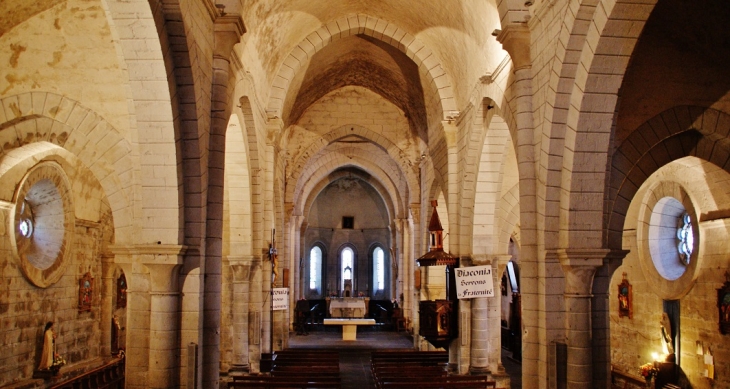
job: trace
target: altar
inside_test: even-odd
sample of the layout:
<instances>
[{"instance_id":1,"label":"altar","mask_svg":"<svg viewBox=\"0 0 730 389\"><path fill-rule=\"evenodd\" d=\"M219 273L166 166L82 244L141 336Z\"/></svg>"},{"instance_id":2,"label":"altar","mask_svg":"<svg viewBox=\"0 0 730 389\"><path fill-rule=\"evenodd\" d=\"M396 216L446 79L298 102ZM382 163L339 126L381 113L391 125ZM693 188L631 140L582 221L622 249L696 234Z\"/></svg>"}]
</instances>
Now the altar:
<instances>
[{"instance_id":1,"label":"altar","mask_svg":"<svg viewBox=\"0 0 730 389\"><path fill-rule=\"evenodd\" d=\"M367 304L370 298L358 298L346 297L344 298L333 298L328 301L328 305L330 317L335 318L364 318L367 314Z\"/></svg>"},{"instance_id":2,"label":"altar","mask_svg":"<svg viewBox=\"0 0 730 389\"><path fill-rule=\"evenodd\" d=\"M337 325L342 326L342 340L347 341L356 341L357 327L359 325L375 325L375 319L357 319L329 318L324 320L324 325Z\"/></svg>"}]
</instances>

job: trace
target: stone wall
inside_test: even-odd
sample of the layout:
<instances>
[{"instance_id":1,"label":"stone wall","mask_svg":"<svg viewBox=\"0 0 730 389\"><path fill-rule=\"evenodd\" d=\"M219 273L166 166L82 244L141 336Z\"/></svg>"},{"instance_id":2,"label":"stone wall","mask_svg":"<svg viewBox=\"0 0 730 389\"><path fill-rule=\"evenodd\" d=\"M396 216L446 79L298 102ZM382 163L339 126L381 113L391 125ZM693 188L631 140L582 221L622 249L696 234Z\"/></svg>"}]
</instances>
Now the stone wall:
<instances>
[{"instance_id":1,"label":"stone wall","mask_svg":"<svg viewBox=\"0 0 730 389\"><path fill-rule=\"evenodd\" d=\"M32 284L25 278L11 253L7 249L8 234L4 233L1 238L4 242L0 255L0 276L3 280L0 292L0 313L2 317L0 328L0 347L4 350L0 359L0 386L30 379L39 364L43 339L43 330L47 321L54 321L57 335L56 351L65 359L68 365L61 372L83 362L89 362L102 356L100 352L102 345L102 322L101 292L104 288L102 281L102 263L100 259L101 237L100 226L96 223L77 220L75 231L72 260L61 279L47 288L40 288ZM94 277L94 289L91 311L79 312L79 280L87 271ZM122 319L120 324L124 326L123 310L119 310ZM7 221L7 215L3 214L2 220Z\"/></svg>"},{"instance_id":2,"label":"stone wall","mask_svg":"<svg viewBox=\"0 0 730 389\"><path fill-rule=\"evenodd\" d=\"M725 362L730 355L730 337L719 332L719 314L717 304L717 291L725 281L725 273L730 270L727 261L727 250L724 244L728 239L728 219L707 220L706 216L701 217L697 230L695 250L691 260L697 263L687 267L686 274L673 281L662 278L653 267L652 259L646 247L648 231L642 220L644 212L651 212L650 205L645 199L661 198L667 195L667 188L682 187L692 199L691 205L698 216L712 213L716 202L725 203L725 193L716 182L727 178L727 174L708 163L693 158L681 160L664 167L647 180L637 194L627 217L623 241L625 249L631 250L615 273L609 289L609 302L611 337L611 363L614 369L636 376L640 365L650 362L663 353L660 322L663 311L663 300L678 300L680 306L678 360L686 381L696 389L730 386L730 368ZM618 286L625 274L626 279L632 286L632 317L618 317ZM697 353L697 341L713 354L715 362L715 380L703 377L704 356ZM707 175L699 175L695 168L705 171Z\"/></svg>"}]
</instances>

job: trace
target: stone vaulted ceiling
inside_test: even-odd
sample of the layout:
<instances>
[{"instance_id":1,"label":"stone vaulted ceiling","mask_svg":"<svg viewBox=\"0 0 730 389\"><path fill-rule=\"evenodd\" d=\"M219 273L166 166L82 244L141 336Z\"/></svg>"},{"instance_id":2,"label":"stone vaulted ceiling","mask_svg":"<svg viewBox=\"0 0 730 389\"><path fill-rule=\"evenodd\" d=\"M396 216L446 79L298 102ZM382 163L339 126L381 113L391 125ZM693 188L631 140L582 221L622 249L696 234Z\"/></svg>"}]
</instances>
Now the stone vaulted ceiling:
<instances>
[{"instance_id":1,"label":"stone vaulted ceiling","mask_svg":"<svg viewBox=\"0 0 730 389\"><path fill-rule=\"evenodd\" d=\"M0 16L0 36L14 27L33 16L46 10L60 3L64 2L64 0L35 0L31 1L23 0L3 0L3 13L1 18Z\"/></svg>"},{"instance_id":2,"label":"stone vaulted ceiling","mask_svg":"<svg viewBox=\"0 0 730 389\"><path fill-rule=\"evenodd\" d=\"M413 36L433 52L444 71L453 82L452 89L458 106L463 107L479 78L494 69L506 54L490 33L499 27L499 15L494 2L481 0L416 2L400 0L359 0L342 2L295 0L291 1L253 1L244 3L242 11L248 31L241 53L242 60L257 79L268 80L268 85L257 85L259 97L265 101L270 94L269 90L286 57L310 34L328 23L356 15L366 15L394 25ZM417 65L386 38L357 35L333 42L320 50L293 78L297 81L287 94L282 114L286 124L294 123L304 110L318 98L332 90L347 85L363 86L379 94L400 108L412 120L425 117L423 102L418 103L418 97L423 95L418 78Z\"/></svg>"}]
</instances>

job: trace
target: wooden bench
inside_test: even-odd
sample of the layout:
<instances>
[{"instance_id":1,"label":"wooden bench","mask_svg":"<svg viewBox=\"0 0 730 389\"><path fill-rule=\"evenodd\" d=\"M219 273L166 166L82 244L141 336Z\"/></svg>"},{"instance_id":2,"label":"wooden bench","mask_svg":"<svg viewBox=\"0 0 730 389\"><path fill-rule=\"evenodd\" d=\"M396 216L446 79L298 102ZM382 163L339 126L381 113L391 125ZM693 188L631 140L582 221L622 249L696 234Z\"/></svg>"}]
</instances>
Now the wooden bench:
<instances>
[{"instance_id":1,"label":"wooden bench","mask_svg":"<svg viewBox=\"0 0 730 389\"><path fill-rule=\"evenodd\" d=\"M232 381L228 383L228 388L258 388L262 389L269 388L341 388L341 379L339 376L335 377L300 378L294 377L257 376L234 376Z\"/></svg>"},{"instance_id":2,"label":"wooden bench","mask_svg":"<svg viewBox=\"0 0 730 389\"><path fill-rule=\"evenodd\" d=\"M379 382L379 388L471 388L480 389L489 388L496 389L496 381L490 381L488 376L446 376L444 377L425 377L425 379L419 380L412 377L408 377L392 378L386 381Z\"/></svg>"}]
</instances>

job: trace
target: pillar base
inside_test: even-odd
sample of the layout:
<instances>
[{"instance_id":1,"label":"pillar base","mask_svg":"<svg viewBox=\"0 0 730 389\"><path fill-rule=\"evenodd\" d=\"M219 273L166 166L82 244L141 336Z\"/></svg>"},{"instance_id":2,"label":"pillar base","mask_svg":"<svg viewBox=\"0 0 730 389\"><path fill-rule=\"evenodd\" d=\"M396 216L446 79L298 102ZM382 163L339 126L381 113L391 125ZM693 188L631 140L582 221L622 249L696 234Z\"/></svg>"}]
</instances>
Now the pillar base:
<instances>
[{"instance_id":1,"label":"pillar base","mask_svg":"<svg viewBox=\"0 0 730 389\"><path fill-rule=\"evenodd\" d=\"M469 369L469 374L472 375L487 375L491 374L490 368L486 367L478 367L470 366Z\"/></svg>"},{"instance_id":2,"label":"pillar base","mask_svg":"<svg viewBox=\"0 0 730 389\"><path fill-rule=\"evenodd\" d=\"M249 373L250 369L250 368L249 364L232 364L229 369L229 373L236 373L238 372Z\"/></svg>"}]
</instances>

